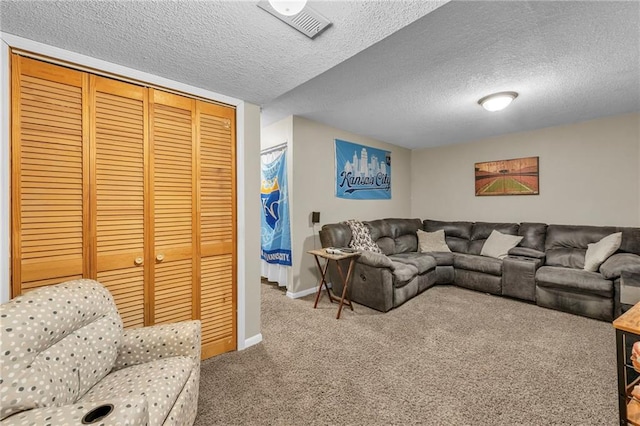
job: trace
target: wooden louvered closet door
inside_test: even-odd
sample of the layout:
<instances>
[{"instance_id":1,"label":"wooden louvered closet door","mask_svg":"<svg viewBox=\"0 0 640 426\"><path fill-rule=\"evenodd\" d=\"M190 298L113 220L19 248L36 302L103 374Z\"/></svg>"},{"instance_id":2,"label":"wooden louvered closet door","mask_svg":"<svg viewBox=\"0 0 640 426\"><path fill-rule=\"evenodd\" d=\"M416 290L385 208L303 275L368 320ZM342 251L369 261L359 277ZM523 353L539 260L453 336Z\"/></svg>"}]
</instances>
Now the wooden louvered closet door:
<instances>
[{"instance_id":1,"label":"wooden louvered closet door","mask_svg":"<svg viewBox=\"0 0 640 426\"><path fill-rule=\"evenodd\" d=\"M151 139L153 199L153 293L153 323L174 322L198 318L197 304L192 302L198 300L197 285L197 267L198 261L196 253L198 232L196 209L196 181L194 115L195 100L150 89L151 111Z\"/></svg>"},{"instance_id":2,"label":"wooden louvered closet door","mask_svg":"<svg viewBox=\"0 0 640 426\"><path fill-rule=\"evenodd\" d=\"M12 60L12 180L12 295L17 295L36 287L53 284L85 276L89 273L88 254L88 204L83 197L87 190L88 162L88 145L83 144L87 132L84 95L89 78L82 73L13 55Z\"/></svg>"},{"instance_id":3,"label":"wooden louvered closet door","mask_svg":"<svg viewBox=\"0 0 640 426\"><path fill-rule=\"evenodd\" d=\"M202 358L236 349L236 260L235 109L64 68L12 54L11 161L12 297L34 288L83 277L97 279L111 291L126 328L194 319L202 320Z\"/></svg>"},{"instance_id":4,"label":"wooden louvered closet door","mask_svg":"<svg viewBox=\"0 0 640 426\"><path fill-rule=\"evenodd\" d=\"M216 354L236 349L236 299L235 272L236 268L235 255L236 236L235 227L235 111L231 108L206 103L198 101L196 111L199 147L200 184L201 268L200 301L201 299L202 348L203 358Z\"/></svg>"},{"instance_id":5,"label":"wooden louvered closet door","mask_svg":"<svg viewBox=\"0 0 640 426\"><path fill-rule=\"evenodd\" d=\"M144 271L145 259L144 225L145 221L145 172L144 163L147 134L147 89L101 77L90 76L90 95L91 109L94 119L91 129L91 157L95 159L95 172L91 174L93 191L91 195L95 221L94 246L94 261L96 278L109 289L115 300L125 327L136 327L145 325L145 307L144 289L145 277Z\"/></svg>"}]
</instances>

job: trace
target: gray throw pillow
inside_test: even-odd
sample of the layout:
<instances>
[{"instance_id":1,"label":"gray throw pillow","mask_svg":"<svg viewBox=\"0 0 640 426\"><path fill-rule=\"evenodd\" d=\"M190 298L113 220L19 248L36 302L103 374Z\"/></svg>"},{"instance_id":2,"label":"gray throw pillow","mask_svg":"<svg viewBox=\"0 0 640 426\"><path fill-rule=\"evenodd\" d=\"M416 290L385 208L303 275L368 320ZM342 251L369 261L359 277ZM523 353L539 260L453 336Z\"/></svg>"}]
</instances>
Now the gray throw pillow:
<instances>
[{"instance_id":1,"label":"gray throw pillow","mask_svg":"<svg viewBox=\"0 0 640 426\"><path fill-rule=\"evenodd\" d=\"M480 253L482 256L495 257L493 258L503 259L507 257L509 251L520 243L524 237L505 234L495 230L493 230L485 242Z\"/></svg>"},{"instance_id":2,"label":"gray throw pillow","mask_svg":"<svg viewBox=\"0 0 640 426\"><path fill-rule=\"evenodd\" d=\"M417 230L418 246L419 252L425 253L430 252L451 252L446 242L444 230L440 230L432 232L426 232L421 230Z\"/></svg>"},{"instance_id":3,"label":"gray throw pillow","mask_svg":"<svg viewBox=\"0 0 640 426\"><path fill-rule=\"evenodd\" d=\"M592 272L597 272L603 262L618 250L622 241L622 233L618 232L605 237L596 243L588 244L585 256L585 263L584 270Z\"/></svg>"}]
</instances>

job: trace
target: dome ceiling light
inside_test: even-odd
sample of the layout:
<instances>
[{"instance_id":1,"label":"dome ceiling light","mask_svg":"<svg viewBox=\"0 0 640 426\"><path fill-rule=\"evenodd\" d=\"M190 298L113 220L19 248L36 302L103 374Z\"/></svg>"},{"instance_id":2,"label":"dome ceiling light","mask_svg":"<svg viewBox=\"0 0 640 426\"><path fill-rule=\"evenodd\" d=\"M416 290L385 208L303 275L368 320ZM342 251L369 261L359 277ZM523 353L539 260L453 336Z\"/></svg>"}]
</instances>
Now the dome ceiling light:
<instances>
[{"instance_id":1,"label":"dome ceiling light","mask_svg":"<svg viewBox=\"0 0 640 426\"><path fill-rule=\"evenodd\" d=\"M306 4L308 0L297 0L289 1L273 0L269 0L269 4L279 13L286 16L292 16L297 14L302 11Z\"/></svg>"},{"instance_id":2,"label":"dome ceiling light","mask_svg":"<svg viewBox=\"0 0 640 426\"><path fill-rule=\"evenodd\" d=\"M307 0L291 1L269 0L260 0L257 4L258 7L300 32L312 40L325 30L332 25L330 21L312 8L307 4Z\"/></svg>"},{"instance_id":3,"label":"dome ceiling light","mask_svg":"<svg viewBox=\"0 0 640 426\"><path fill-rule=\"evenodd\" d=\"M509 106L514 99L518 96L518 92L508 91L500 92L488 95L480 99L478 102L485 110L493 112L502 110Z\"/></svg>"}]
</instances>

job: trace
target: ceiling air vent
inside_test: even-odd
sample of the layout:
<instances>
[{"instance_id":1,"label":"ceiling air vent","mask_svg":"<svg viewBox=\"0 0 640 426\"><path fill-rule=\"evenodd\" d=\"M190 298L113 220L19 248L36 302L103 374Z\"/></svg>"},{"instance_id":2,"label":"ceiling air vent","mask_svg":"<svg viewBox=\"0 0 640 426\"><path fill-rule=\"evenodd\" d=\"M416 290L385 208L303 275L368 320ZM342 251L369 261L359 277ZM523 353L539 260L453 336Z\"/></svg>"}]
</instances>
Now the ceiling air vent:
<instances>
[{"instance_id":1,"label":"ceiling air vent","mask_svg":"<svg viewBox=\"0 0 640 426\"><path fill-rule=\"evenodd\" d=\"M306 5L301 12L292 16L286 16L279 13L271 6L267 0L262 0L256 5L310 38L313 39L331 25L330 21L319 13Z\"/></svg>"}]
</instances>

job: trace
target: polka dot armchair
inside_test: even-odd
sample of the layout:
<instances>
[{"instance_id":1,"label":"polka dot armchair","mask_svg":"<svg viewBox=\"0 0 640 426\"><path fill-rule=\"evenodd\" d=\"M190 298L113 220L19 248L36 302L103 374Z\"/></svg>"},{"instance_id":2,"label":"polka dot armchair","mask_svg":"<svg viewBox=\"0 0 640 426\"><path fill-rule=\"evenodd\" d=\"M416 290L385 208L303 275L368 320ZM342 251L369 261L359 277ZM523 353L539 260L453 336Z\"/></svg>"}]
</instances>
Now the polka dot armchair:
<instances>
[{"instance_id":1,"label":"polka dot armchair","mask_svg":"<svg viewBox=\"0 0 640 426\"><path fill-rule=\"evenodd\" d=\"M83 279L37 289L0 305L1 346L0 357L0 425L13 425L192 425L196 417L200 368L200 321L193 321L140 328L123 331L122 322L110 293L104 286L93 280Z\"/></svg>"}]
</instances>

